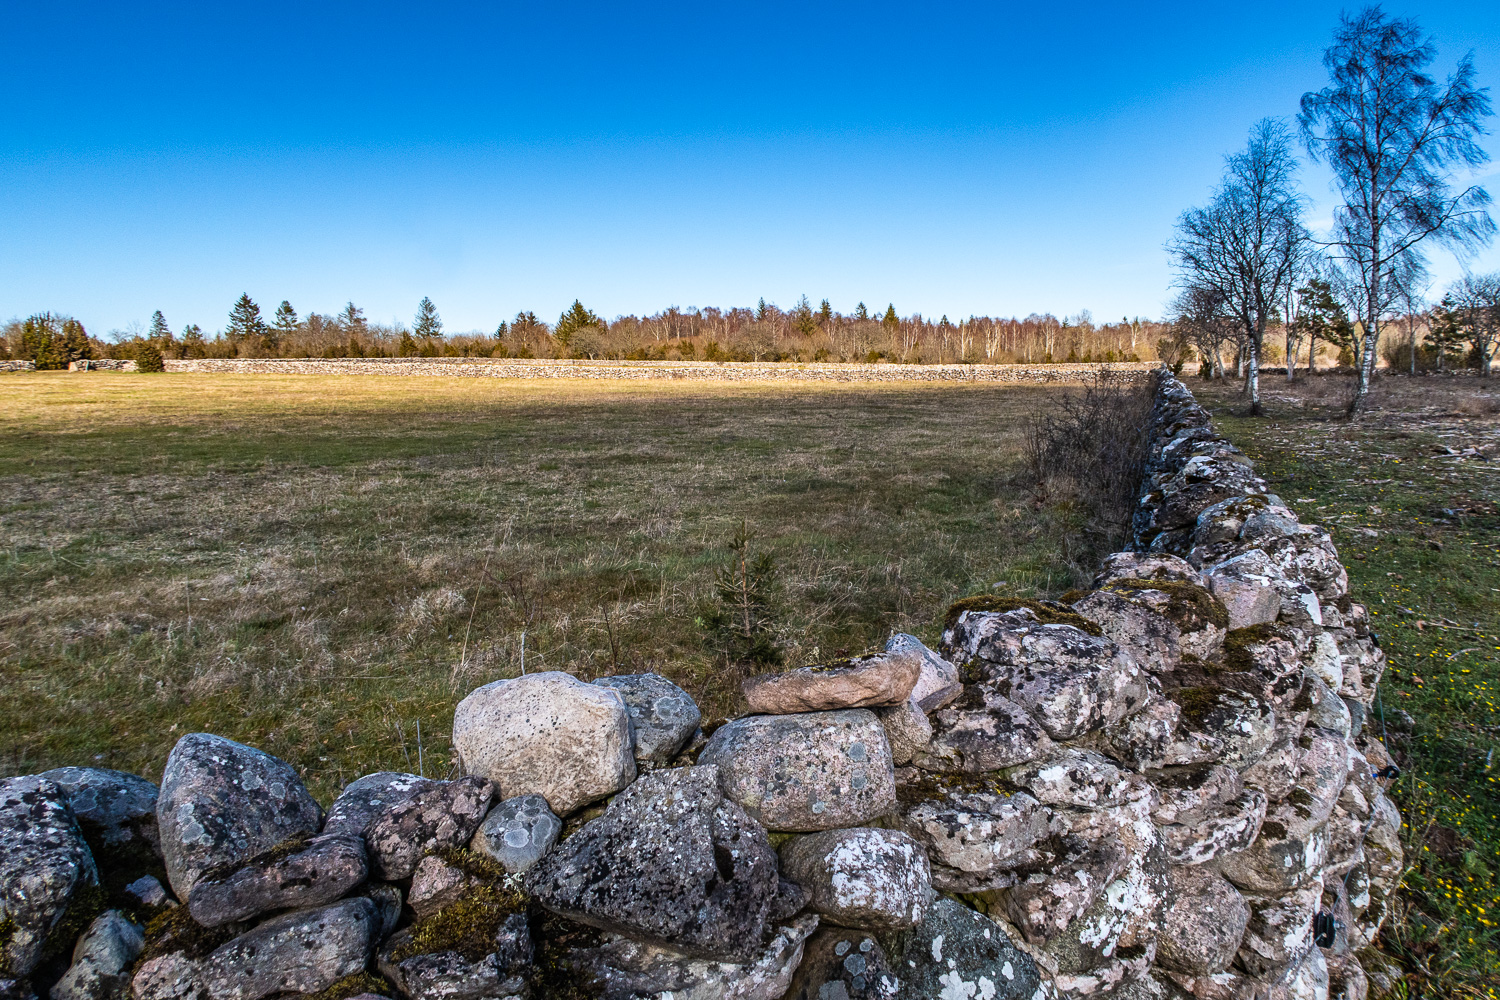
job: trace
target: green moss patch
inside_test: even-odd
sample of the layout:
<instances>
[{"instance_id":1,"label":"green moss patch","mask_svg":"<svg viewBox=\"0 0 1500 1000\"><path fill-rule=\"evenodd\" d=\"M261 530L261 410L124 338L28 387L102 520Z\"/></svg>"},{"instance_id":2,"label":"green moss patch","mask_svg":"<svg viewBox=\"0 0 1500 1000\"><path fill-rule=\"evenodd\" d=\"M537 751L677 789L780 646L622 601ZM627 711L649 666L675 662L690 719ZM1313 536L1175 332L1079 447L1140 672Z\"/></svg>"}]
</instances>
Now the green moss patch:
<instances>
[{"instance_id":1,"label":"green moss patch","mask_svg":"<svg viewBox=\"0 0 1500 1000\"><path fill-rule=\"evenodd\" d=\"M394 987L383 978L367 972L361 972L343 978L335 982L325 989L315 994L305 995L305 1000L344 1000L367 993L385 996L394 994Z\"/></svg>"},{"instance_id":2,"label":"green moss patch","mask_svg":"<svg viewBox=\"0 0 1500 1000\"><path fill-rule=\"evenodd\" d=\"M1285 629L1273 624L1260 624L1227 632L1224 644L1224 664L1231 670L1254 671L1256 667L1252 651L1256 646L1263 646L1274 640L1293 641L1293 637Z\"/></svg>"},{"instance_id":3,"label":"green moss patch","mask_svg":"<svg viewBox=\"0 0 1500 1000\"><path fill-rule=\"evenodd\" d=\"M241 869L249 867L268 867L285 858L300 853L305 850L311 838L310 834L300 833L279 843L271 848L246 860L228 863L211 868L202 874L197 881L209 883L222 881Z\"/></svg>"},{"instance_id":4,"label":"green moss patch","mask_svg":"<svg viewBox=\"0 0 1500 1000\"><path fill-rule=\"evenodd\" d=\"M237 936L245 925L234 923L212 928L206 928L194 921L184 904L167 910L150 921L144 929L145 945L137 965L161 956L177 953L194 960L205 958L220 946Z\"/></svg>"},{"instance_id":5,"label":"green moss patch","mask_svg":"<svg viewBox=\"0 0 1500 1000\"><path fill-rule=\"evenodd\" d=\"M525 895L517 891L493 887L482 887L474 890L467 896L422 919L412 926L407 938L391 952L391 961L398 963L414 955L453 951L470 961L479 961L494 951L496 933L507 917L524 910L527 902Z\"/></svg>"},{"instance_id":6,"label":"green moss patch","mask_svg":"<svg viewBox=\"0 0 1500 1000\"><path fill-rule=\"evenodd\" d=\"M917 781L899 785L897 789L897 801L904 807L909 807L925 801L940 801L950 794L966 794L984 792L1005 796L1013 794L1015 790L993 772L977 774L940 774L924 772Z\"/></svg>"},{"instance_id":7,"label":"green moss patch","mask_svg":"<svg viewBox=\"0 0 1500 1000\"><path fill-rule=\"evenodd\" d=\"M1167 594L1171 599L1161 613L1185 631L1197 631L1205 623L1225 629L1229 626L1227 610L1208 590L1198 585L1182 581L1152 580L1122 578L1108 582L1104 588L1128 597L1142 591L1156 591Z\"/></svg>"},{"instance_id":8,"label":"green moss patch","mask_svg":"<svg viewBox=\"0 0 1500 1000\"><path fill-rule=\"evenodd\" d=\"M1094 636L1102 636L1102 630L1094 623L1057 602L1046 602L1017 598L1000 597L993 595L978 595L959 600L951 605L946 614L944 626L945 631L954 627L963 612L983 612L1002 613L1023 609L1030 610L1041 624L1072 626Z\"/></svg>"}]
</instances>

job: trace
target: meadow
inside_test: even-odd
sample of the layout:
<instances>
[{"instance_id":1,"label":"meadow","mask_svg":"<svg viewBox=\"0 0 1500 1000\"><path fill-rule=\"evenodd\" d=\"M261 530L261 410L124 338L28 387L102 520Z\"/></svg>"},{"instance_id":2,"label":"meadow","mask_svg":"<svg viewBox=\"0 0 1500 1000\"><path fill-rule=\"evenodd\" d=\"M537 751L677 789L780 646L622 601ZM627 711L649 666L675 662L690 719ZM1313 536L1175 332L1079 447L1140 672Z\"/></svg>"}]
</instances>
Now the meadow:
<instances>
[{"instance_id":1,"label":"meadow","mask_svg":"<svg viewBox=\"0 0 1500 1000\"><path fill-rule=\"evenodd\" d=\"M1404 771L1392 793L1404 815L1408 870L1400 915L1383 933L1382 947L1407 967L1410 996L1500 996L1500 762L1495 759L1500 743L1500 381L1463 377L1377 378L1370 418L1350 426L1341 416L1351 379L1328 375L1288 383L1274 372L1263 383L1267 416L1249 420L1236 387L1190 378L1188 384L1302 519L1329 527L1348 571L1352 595L1369 607L1389 662L1374 720Z\"/></svg>"},{"instance_id":2,"label":"meadow","mask_svg":"<svg viewBox=\"0 0 1500 1000\"><path fill-rule=\"evenodd\" d=\"M749 531L751 554L773 557L768 613L774 642L786 664L819 662L879 644L895 629L935 642L943 611L953 599L980 591L1041 597L1086 581L1094 561L1062 506L1034 504L1020 480L1024 427L1060 390L1025 386L767 386L715 383L539 383L417 378L39 373L4 377L0 416L0 766L8 775L68 764L96 764L155 776L181 733L211 730L289 759L324 800L354 776L384 768L448 774L452 705L477 685L528 671L564 669L583 677L652 670L672 678L698 697L708 719L736 712L742 665L731 663L711 629L719 574L737 531Z\"/></svg>"}]
</instances>

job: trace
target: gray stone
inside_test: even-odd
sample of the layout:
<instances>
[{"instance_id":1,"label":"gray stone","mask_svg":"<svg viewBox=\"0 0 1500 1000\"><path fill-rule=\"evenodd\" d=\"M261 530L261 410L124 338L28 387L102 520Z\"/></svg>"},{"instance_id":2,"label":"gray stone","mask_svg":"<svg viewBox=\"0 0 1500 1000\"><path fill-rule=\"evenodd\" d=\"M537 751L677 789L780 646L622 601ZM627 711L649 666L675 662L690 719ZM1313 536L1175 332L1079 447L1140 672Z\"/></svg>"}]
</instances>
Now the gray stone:
<instances>
[{"instance_id":1,"label":"gray stone","mask_svg":"<svg viewBox=\"0 0 1500 1000\"><path fill-rule=\"evenodd\" d=\"M1059 748L1050 755L1010 772L1008 779L1015 784L1027 789L1044 805L1063 806L1086 809L1098 809L1123 805L1129 802L1146 799L1154 800L1155 790L1145 778L1124 770L1104 756L1091 751Z\"/></svg>"},{"instance_id":2,"label":"gray stone","mask_svg":"<svg viewBox=\"0 0 1500 1000\"><path fill-rule=\"evenodd\" d=\"M915 651L877 652L830 665L811 666L750 677L743 682L742 691L751 712L779 715L858 708L870 708L900 704L909 697L920 676L923 660Z\"/></svg>"},{"instance_id":3,"label":"gray stone","mask_svg":"<svg viewBox=\"0 0 1500 1000\"><path fill-rule=\"evenodd\" d=\"M184 900L198 877L209 869L250 859L295 836L317 834L323 819L322 811L290 765L262 751L212 734L192 733L179 739L165 765L157 807L157 819L166 869L174 894Z\"/></svg>"},{"instance_id":4,"label":"gray stone","mask_svg":"<svg viewBox=\"0 0 1500 1000\"><path fill-rule=\"evenodd\" d=\"M466 872L460 867L449 864L436 854L421 858L415 869L406 902L419 918L429 916L457 901L482 885L482 881Z\"/></svg>"},{"instance_id":5,"label":"gray stone","mask_svg":"<svg viewBox=\"0 0 1500 1000\"><path fill-rule=\"evenodd\" d=\"M1195 976L1211 975L1227 968L1237 952L1250 915L1249 907L1236 889L1216 871L1200 866L1175 866L1168 871L1174 900L1166 912L1158 942L1158 963L1167 969Z\"/></svg>"},{"instance_id":6,"label":"gray stone","mask_svg":"<svg viewBox=\"0 0 1500 1000\"><path fill-rule=\"evenodd\" d=\"M1162 767L1172 749L1181 714L1181 707L1167 698L1150 702L1140 711L1118 722L1106 726L1103 732L1103 746L1117 759L1128 766L1140 770Z\"/></svg>"},{"instance_id":7,"label":"gray stone","mask_svg":"<svg viewBox=\"0 0 1500 1000\"><path fill-rule=\"evenodd\" d=\"M123 891L128 896L139 906L150 907L160 906L172 902L170 897L165 888L155 876L146 875L126 885Z\"/></svg>"},{"instance_id":8,"label":"gray stone","mask_svg":"<svg viewBox=\"0 0 1500 1000\"><path fill-rule=\"evenodd\" d=\"M70 967L50 990L51 1000L109 1000L126 995L130 985L132 968L144 945L141 929L117 910L108 910L94 920L75 946Z\"/></svg>"},{"instance_id":9,"label":"gray stone","mask_svg":"<svg viewBox=\"0 0 1500 1000\"><path fill-rule=\"evenodd\" d=\"M1177 731L1163 761L1170 766L1216 761L1238 770L1248 768L1264 755L1274 739L1276 716L1270 705L1253 695L1242 691L1204 687L1172 689L1166 692L1167 698L1178 704L1182 711Z\"/></svg>"},{"instance_id":10,"label":"gray stone","mask_svg":"<svg viewBox=\"0 0 1500 1000\"><path fill-rule=\"evenodd\" d=\"M1314 950L1312 922L1323 895L1322 880L1315 878L1283 895L1266 896L1253 893L1247 895L1248 917L1245 933L1238 954L1239 964L1252 975L1265 976L1298 964L1310 951Z\"/></svg>"},{"instance_id":11,"label":"gray stone","mask_svg":"<svg viewBox=\"0 0 1500 1000\"><path fill-rule=\"evenodd\" d=\"M524 872L544 856L556 843L562 831L562 823L550 810L545 799L538 795L524 795L505 800L491 810L475 832L470 844L471 849L496 861L511 873Z\"/></svg>"},{"instance_id":12,"label":"gray stone","mask_svg":"<svg viewBox=\"0 0 1500 1000\"><path fill-rule=\"evenodd\" d=\"M612 688L584 683L567 674L553 671L493 682L470 693L455 709L453 743L467 774L486 777L495 782L503 799L529 794L542 794L555 814L562 816L626 787L637 776L630 719L622 693Z\"/></svg>"},{"instance_id":13,"label":"gray stone","mask_svg":"<svg viewBox=\"0 0 1500 1000\"><path fill-rule=\"evenodd\" d=\"M1147 777L1157 789L1159 799L1151 817L1158 824L1194 824L1205 819L1225 803L1241 794L1244 788L1240 775L1233 769L1217 763L1204 763L1148 773Z\"/></svg>"},{"instance_id":14,"label":"gray stone","mask_svg":"<svg viewBox=\"0 0 1500 1000\"><path fill-rule=\"evenodd\" d=\"M779 1000L787 995L795 971L803 964L805 942L819 924L816 915L807 915L775 930L768 943L750 962L730 963L695 958L667 948L617 936L597 948L572 950L567 959L584 988L604 1000L635 1000L641 996L670 997L674 1000Z\"/></svg>"},{"instance_id":15,"label":"gray stone","mask_svg":"<svg viewBox=\"0 0 1500 1000\"><path fill-rule=\"evenodd\" d=\"M382 880L392 881L410 877L421 857L434 851L466 845L488 812L495 795L495 785L487 779L471 776L432 786L389 808L370 822L364 832L371 875Z\"/></svg>"},{"instance_id":16,"label":"gray stone","mask_svg":"<svg viewBox=\"0 0 1500 1000\"><path fill-rule=\"evenodd\" d=\"M6 973L22 978L30 974L40 957L51 932L79 893L98 884L98 870L60 785L35 775L0 780L0 923L11 925L8 933L0 941L0 954Z\"/></svg>"},{"instance_id":17,"label":"gray stone","mask_svg":"<svg viewBox=\"0 0 1500 1000\"><path fill-rule=\"evenodd\" d=\"M204 963L180 952L170 952L142 961L135 970L131 983L131 996L136 1000L209 1000L204 983Z\"/></svg>"},{"instance_id":18,"label":"gray stone","mask_svg":"<svg viewBox=\"0 0 1500 1000\"><path fill-rule=\"evenodd\" d=\"M1316 876L1325 863L1329 842L1326 817L1317 823L1307 814L1304 806L1290 798L1269 807L1256 840L1246 849L1226 855L1220 862L1222 872L1241 889L1269 893L1285 892L1305 883Z\"/></svg>"},{"instance_id":19,"label":"gray stone","mask_svg":"<svg viewBox=\"0 0 1500 1000\"><path fill-rule=\"evenodd\" d=\"M377 772L357 779L349 783L331 805L322 832L329 834L340 833L362 835L371 820L420 791L441 784L436 780L398 772Z\"/></svg>"},{"instance_id":20,"label":"gray stone","mask_svg":"<svg viewBox=\"0 0 1500 1000\"><path fill-rule=\"evenodd\" d=\"M1180 658L1181 629L1149 604L1131 599L1131 592L1120 593L1110 589L1094 591L1072 605L1073 610L1099 627L1105 635L1129 653L1141 665L1154 673L1169 672L1175 668Z\"/></svg>"},{"instance_id":21,"label":"gray stone","mask_svg":"<svg viewBox=\"0 0 1500 1000\"><path fill-rule=\"evenodd\" d=\"M1275 583L1281 574L1276 573L1268 558L1259 549L1251 551L1204 569L1204 575L1214 596L1224 604L1229 614L1229 630L1233 630L1276 621L1282 609L1282 597Z\"/></svg>"},{"instance_id":22,"label":"gray stone","mask_svg":"<svg viewBox=\"0 0 1500 1000\"><path fill-rule=\"evenodd\" d=\"M1247 789L1194 822L1164 825L1161 829L1161 838L1168 861L1178 865L1196 865L1205 864L1222 856L1245 850L1256 841L1267 813L1267 798L1264 792L1254 789Z\"/></svg>"},{"instance_id":23,"label":"gray stone","mask_svg":"<svg viewBox=\"0 0 1500 1000\"><path fill-rule=\"evenodd\" d=\"M1071 835L1060 838L1043 863L1022 871L1019 883L1004 893L1005 913L1029 943L1041 945L1060 934L1091 909L1106 887L1124 873L1131 859L1123 844L1113 839L1088 840Z\"/></svg>"},{"instance_id":24,"label":"gray stone","mask_svg":"<svg viewBox=\"0 0 1500 1000\"><path fill-rule=\"evenodd\" d=\"M1115 552L1105 558L1093 582L1093 587L1102 588L1111 582L1124 579L1189 583L1206 588L1206 583L1196 569L1186 560L1178 556L1156 552L1130 552Z\"/></svg>"},{"instance_id":25,"label":"gray stone","mask_svg":"<svg viewBox=\"0 0 1500 1000\"><path fill-rule=\"evenodd\" d=\"M923 712L930 713L950 703L959 696L962 686L956 666L929 648L914 636L898 632L888 639L885 648L887 652L915 653L922 660L919 678L909 697L917 703Z\"/></svg>"},{"instance_id":26,"label":"gray stone","mask_svg":"<svg viewBox=\"0 0 1500 1000\"><path fill-rule=\"evenodd\" d=\"M156 810L158 787L146 779L121 771L84 767L64 767L41 773L40 777L53 781L62 788L82 832L91 843L111 848L121 847L135 840L143 842L156 853L160 854L160 840L157 829Z\"/></svg>"},{"instance_id":27,"label":"gray stone","mask_svg":"<svg viewBox=\"0 0 1500 1000\"><path fill-rule=\"evenodd\" d=\"M803 958L784 1000L897 1000L901 995L901 981L879 941L869 932L852 929L824 926L807 941Z\"/></svg>"},{"instance_id":28,"label":"gray stone","mask_svg":"<svg viewBox=\"0 0 1500 1000\"><path fill-rule=\"evenodd\" d=\"M914 751L911 760L920 768L937 773L974 774L993 771L1025 763L1051 748L1053 742L1026 710L998 693L988 683L966 685L958 700L932 715L933 734L925 746Z\"/></svg>"},{"instance_id":29,"label":"gray stone","mask_svg":"<svg viewBox=\"0 0 1500 1000\"><path fill-rule=\"evenodd\" d=\"M204 983L211 1000L254 1000L284 992L315 993L365 968L376 940L379 918L376 905L367 898L357 897L317 909L293 912L267 921L216 949L204 962Z\"/></svg>"},{"instance_id":30,"label":"gray stone","mask_svg":"<svg viewBox=\"0 0 1500 1000\"><path fill-rule=\"evenodd\" d=\"M537 863L524 876L525 889L547 908L577 921L699 956L742 962L751 960L759 947L766 918L778 894L776 859L764 830L742 808L721 792L719 770L711 765L658 771L644 776L612 800L601 817L592 820Z\"/></svg>"},{"instance_id":31,"label":"gray stone","mask_svg":"<svg viewBox=\"0 0 1500 1000\"><path fill-rule=\"evenodd\" d=\"M633 730L635 760L643 766L658 767L667 765L685 749L701 723L701 711L691 696L666 678L654 673L600 677L594 684L618 691L624 700Z\"/></svg>"},{"instance_id":32,"label":"gray stone","mask_svg":"<svg viewBox=\"0 0 1500 1000\"><path fill-rule=\"evenodd\" d=\"M967 893L1003 888L1015 883L1014 869L1039 862L1040 856L1033 845L1062 830L1053 813L1028 793L1008 791L992 780L939 780L913 788L903 788L899 796L904 803L899 826L925 847L930 859L933 883L941 891Z\"/></svg>"},{"instance_id":33,"label":"gray stone","mask_svg":"<svg viewBox=\"0 0 1500 1000\"><path fill-rule=\"evenodd\" d=\"M1067 624L1042 624L1029 608L1002 613L963 611L944 638L961 660L977 659L979 670L997 693L1026 709L1054 740L1074 739L1098 727L1124 718L1145 705L1150 693L1146 675L1133 658L1112 641Z\"/></svg>"},{"instance_id":34,"label":"gray stone","mask_svg":"<svg viewBox=\"0 0 1500 1000\"><path fill-rule=\"evenodd\" d=\"M901 765L910 763L915 755L928 747L934 732L931 722L914 699L910 698L898 705L879 709L876 713L886 733L894 764Z\"/></svg>"},{"instance_id":35,"label":"gray stone","mask_svg":"<svg viewBox=\"0 0 1500 1000\"><path fill-rule=\"evenodd\" d=\"M368 871L364 843L357 835L332 834L312 838L304 842L293 841L248 861L203 873L194 884L187 901L192 918L203 927L214 927L282 909L318 907L337 900L364 881Z\"/></svg>"},{"instance_id":36,"label":"gray stone","mask_svg":"<svg viewBox=\"0 0 1500 1000\"><path fill-rule=\"evenodd\" d=\"M807 832L856 826L895 811L894 768L885 732L874 713L863 709L778 716L754 716L736 720L717 729L699 756L699 764L716 764L725 795L745 808L762 826L774 831Z\"/></svg>"},{"instance_id":37,"label":"gray stone","mask_svg":"<svg viewBox=\"0 0 1500 1000\"><path fill-rule=\"evenodd\" d=\"M921 844L906 833L881 829L859 828L827 831L796 837L781 848L781 874L811 891L811 908L828 922L842 926L874 930L905 929L921 923L932 890L928 858Z\"/></svg>"},{"instance_id":38,"label":"gray stone","mask_svg":"<svg viewBox=\"0 0 1500 1000\"><path fill-rule=\"evenodd\" d=\"M1034 1000L1043 986L1034 960L1014 945L999 924L945 896L935 901L922 924L893 941L889 953L892 967L901 978L901 1000L951 1000L955 998L992 998L996 1000Z\"/></svg>"},{"instance_id":39,"label":"gray stone","mask_svg":"<svg viewBox=\"0 0 1500 1000\"><path fill-rule=\"evenodd\" d=\"M519 913L501 915L488 952L481 954L456 950L445 950L404 955L410 941L410 930L403 930L393 936L381 950L379 968L409 1000L502 1000L529 995L528 981L534 954L534 945L525 914Z\"/></svg>"}]
</instances>

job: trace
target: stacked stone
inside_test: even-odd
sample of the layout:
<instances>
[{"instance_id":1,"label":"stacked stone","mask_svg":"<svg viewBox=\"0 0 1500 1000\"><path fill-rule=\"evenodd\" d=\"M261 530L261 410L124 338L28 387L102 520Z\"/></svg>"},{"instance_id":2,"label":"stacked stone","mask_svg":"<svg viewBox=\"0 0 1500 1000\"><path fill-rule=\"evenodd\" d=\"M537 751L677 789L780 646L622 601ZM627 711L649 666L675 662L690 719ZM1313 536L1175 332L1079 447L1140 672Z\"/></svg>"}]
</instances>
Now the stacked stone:
<instances>
[{"instance_id":1,"label":"stacked stone","mask_svg":"<svg viewBox=\"0 0 1500 1000\"><path fill-rule=\"evenodd\" d=\"M1374 941L1401 869L1400 818L1383 789L1386 754L1364 725L1384 660L1325 531L1298 523L1174 378L1158 385L1151 471L1136 523L1137 550L1109 556L1090 590L1058 603L973 597L950 608L938 652L903 634L872 655L748 679L743 692L752 714L706 731L692 697L653 673L582 681L557 671L495 682L473 691L456 707L452 737L462 776L448 781L384 772L352 781L324 813L286 762L208 733L185 736L168 757L161 786L118 772L72 767L0 782L0 998L242 1000L303 994L338 1000L358 994L430 1000L599 996L613 1000L1118 997L1364 999L1366 981L1355 954Z\"/></svg>"}]
</instances>

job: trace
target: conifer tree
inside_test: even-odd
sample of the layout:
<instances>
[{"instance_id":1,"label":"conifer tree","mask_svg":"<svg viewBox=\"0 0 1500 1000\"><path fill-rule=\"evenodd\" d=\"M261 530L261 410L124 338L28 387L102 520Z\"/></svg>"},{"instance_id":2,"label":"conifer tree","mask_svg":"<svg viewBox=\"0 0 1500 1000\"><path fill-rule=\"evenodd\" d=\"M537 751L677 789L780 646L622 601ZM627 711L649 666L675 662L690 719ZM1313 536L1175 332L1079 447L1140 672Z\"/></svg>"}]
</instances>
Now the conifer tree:
<instances>
[{"instance_id":1,"label":"conifer tree","mask_svg":"<svg viewBox=\"0 0 1500 1000\"><path fill-rule=\"evenodd\" d=\"M182 353L185 358L200 358L206 356L207 351L201 328L196 324L190 324L182 331Z\"/></svg>"},{"instance_id":2,"label":"conifer tree","mask_svg":"<svg viewBox=\"0 0 1500 1000\"><path fill-rule=\"evenodd\" d=\"M820 324L826 327L831 322L832 316L831 304L827 298L822 300L818 313L818 320Z\"/></svg>"},{"instance_id":3,"label":"conifer tree","mask_svg":"<svg viewBox=\"0 0 1500 1000\"><path fill-rule=\"evenodd\" d=\"M244 339L260 338L265 330L265 324L261 316L259 307L247 294L242 294L231 309L226 335L232 343Z\"/></svg>"},{"instance_id":4,"label":"conifer tree","mask_svg":"<svg viewBox=\"0 0 1500 1000\"><path fill-rule=\"evenodd\" d=\"M858 303L855 312L855 319L861 321L868 320L869 316L866 305L862 301Z\"/></svg>"},{"instance_id":5,"label":"conifer tree","mask_svg":"<svg viewBox=\"0 0 1500 1000\"><path fill-rule=\"evenodd\" d=\"M579 330L588 327L604 328L604 324L596 314L582 306L581 301L575 299L573 305L561 314L554 335L566 346L572 335Z\"/></svg>"},{"instance_id":6,"label":"conifer tree","mask_svg":"<svg viewBox=\"0 0 1500 1000\"><path fill-rule=\"evenodd\" d=\"M63 321L62 328L62 349L67 362L92 359L93 355L92 347L82 323L70 318Z\"/></svg>"},{"instance_id":7,"label":"conifer tree","mask_svg":"<svg viewBox=\"0 0 1500 1000\"><path fill-rule=\"evenodd\" d=\"M888 329L894 330L899 324L899 318L894 309L893 304L889 304L881 322Z\"/></svg>"},{"instance_id":8,"label":"conifer tree","mask_svg":"<svg viewBox=\"0 0 1500 1000\"><path fill-rule=\"evenodd\" d=\"M275 312L273 324L283 339L295 333L299 323L299 318L296 311L287 300L283 300Z\"/></svg>"},{"instance_id":9,"label":"conifer tree","mask_svg":"<svg viewBox=\"0 0 1500 1000\"><path fill-rule=\"evenodd\" d=\"M150 323L148 338L155 341L166 342L172 339L171 330L161 311L157 310L153 313Z\"/></svg>"},{"instance_id":10,"label":"conifer tree","mask_svg":"<svg viewBox=\"0 0 1500 1000\"><path fill-rule=\"evenodd\" d=\"M429 341L442 335L442 324L435 306L429 298L424 296L418 307L414 324L414 332L416 336Z\"/></svg>"}]
</instances>

